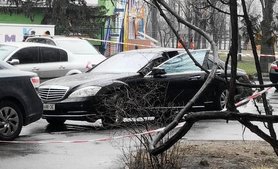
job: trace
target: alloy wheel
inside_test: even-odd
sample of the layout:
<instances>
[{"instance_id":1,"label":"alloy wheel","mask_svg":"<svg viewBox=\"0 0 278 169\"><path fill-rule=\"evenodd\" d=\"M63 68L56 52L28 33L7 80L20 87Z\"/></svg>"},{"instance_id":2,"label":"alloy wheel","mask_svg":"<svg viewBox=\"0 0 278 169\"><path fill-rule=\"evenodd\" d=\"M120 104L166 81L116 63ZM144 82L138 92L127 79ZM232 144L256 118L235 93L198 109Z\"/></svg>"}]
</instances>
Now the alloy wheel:
<instances>
[{"instance_id":1,"label":"alloy wheel","mask_svg":"<svg viewBox=\"0 0 278 169\"><path fill-rule=\"evenodd\" d=\"M223 90L220 96L220 105L221 109L224 109L226 106L228 95L229 91L228 93L228 90L224 90L224 92Z\"/></svg>"},{"instance_id":2,"label":"alloy wheel","mask_svg":"<svg viewBox=\"0 0 278 169\"><path fill-rule=\"evenodd\" d=\"M10 107L2 107L0 110L0 135L4 136L5 137L10 137L15 134L18 130L20 126L20 120L18 114L18 113L14 108Z\"/></svg>"}]
</instances>

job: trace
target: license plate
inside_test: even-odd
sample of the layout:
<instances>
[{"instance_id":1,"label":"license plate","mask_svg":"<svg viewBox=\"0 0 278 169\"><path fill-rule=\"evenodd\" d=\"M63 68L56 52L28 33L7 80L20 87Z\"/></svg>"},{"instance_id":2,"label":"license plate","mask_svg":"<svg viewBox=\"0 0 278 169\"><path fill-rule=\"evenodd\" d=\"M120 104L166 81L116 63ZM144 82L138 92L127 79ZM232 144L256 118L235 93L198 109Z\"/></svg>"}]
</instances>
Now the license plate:
<instances>
[{"instance_id":1,"label":"license plate","mask_svg":"<svg viewBox=\"0 0 278 169\"><path fill-rule=\"evenodd\" d=\"M54 111L55 109L55 104L44 104L43 106L43 110Z\"/></svg>"}]
</instances>

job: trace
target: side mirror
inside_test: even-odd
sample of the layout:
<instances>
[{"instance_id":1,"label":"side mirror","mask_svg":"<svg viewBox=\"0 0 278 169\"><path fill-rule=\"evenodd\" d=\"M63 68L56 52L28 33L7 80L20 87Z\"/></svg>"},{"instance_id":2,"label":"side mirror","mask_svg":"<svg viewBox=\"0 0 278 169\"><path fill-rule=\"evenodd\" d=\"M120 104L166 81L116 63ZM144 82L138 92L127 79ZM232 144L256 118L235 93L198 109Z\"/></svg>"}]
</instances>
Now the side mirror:
<instances>
[{"instance_id":1,"label":"side mirror","mask_svg":"<svg viewBox=\"0 0 278 169\"><path fill-rule=\"evenodd\" d=\"M8 63L12 65L16 65L20 63L19 59L12 59L11 61L7 61Z\"/></svg>"},{"instance_id":2,"label":"side mirror","mask_svg":"<svg viewBox=\"0 0 278 169\"><path fill-rule=\"evenodd\" d=\"M152 70L151 75L153 75L155 77L163 77L161 76L166 74L165 69L156 67L155 66Z\"/></svg>"}]
</instances>

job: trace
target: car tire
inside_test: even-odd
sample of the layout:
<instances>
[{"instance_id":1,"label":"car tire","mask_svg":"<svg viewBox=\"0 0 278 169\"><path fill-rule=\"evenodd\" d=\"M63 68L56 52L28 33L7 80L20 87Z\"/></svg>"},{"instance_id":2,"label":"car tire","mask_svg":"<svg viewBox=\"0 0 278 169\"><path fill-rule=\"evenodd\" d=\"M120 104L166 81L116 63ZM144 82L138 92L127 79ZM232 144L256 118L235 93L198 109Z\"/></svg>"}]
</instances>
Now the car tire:
<instances>
[{"instance_id":1,"label":"car tire","mask_svg":"<svg viewBox=\"0 0 278 169\"><path fill-rule=\"evenodd\" d=\"M0 140L10 141L11 140L15 139L20 133L22 128L23 122L22 111L18 105L18 104L15 103L11 101L1 101L0 104Z\"/></svg>"},{"instance_id":2,"label":"car tire","mask_svg":"<svg viewBox=\"0 0 278 169\"><path fill-rule=\"evenodd\" d=\"M123 118L123 116L124 114L119 111L121 111L120 109L124 107L126 103L125 102L126 97L124 96L122 92L118 91L119 92L114 93L112 97L110 97L106 104L110 104L111 106L110 105L109 109L105 108L105 112L101 119L102 120L102 124L104 128L109 128L117 126L119 126L122 124L124 116Z\"/></svg>"},{"instance_id":3,"label":"car tire","mask_svg":"<svg viewBox=\"0 0 278 169\"><path fill-rule=\"evenodd\" d=\"M214 109L217 110L223 110L226 106L228 94L229 91L226 89L225 89L221 91L216 98L215 102L213 103L215 104Z\"/></svg>"},{"instance_id":4,"label":"car tire","mask_svg":"<svg viewBox=\"0 0 278 169\"><path fill-rule=\"evenodd\" d=\"M51 125L59 126L64 124L66 120L65 119L53 118L47 118L46 121Z\"/></svg>"},{"instance_id":5,"label":"car tire","mask_svg":"<svg viewBox=\"0 0 278 169\"><path fill-rule=\"evenodd\" d=\"M118 126L120 126L123 121L123 117L116 113L115 114L110 116L106 116L101 119L102 120L102 124L104 128L112 128Z\"/></svg>"}]
</instances>

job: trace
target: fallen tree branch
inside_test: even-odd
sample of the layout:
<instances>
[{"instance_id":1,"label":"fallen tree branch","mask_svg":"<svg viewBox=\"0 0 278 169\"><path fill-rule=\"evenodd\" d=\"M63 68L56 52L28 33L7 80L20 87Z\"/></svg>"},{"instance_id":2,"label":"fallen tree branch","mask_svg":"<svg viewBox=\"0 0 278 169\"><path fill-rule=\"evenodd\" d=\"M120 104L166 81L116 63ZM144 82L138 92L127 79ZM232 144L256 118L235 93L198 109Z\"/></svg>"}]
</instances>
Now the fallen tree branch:
<instances>
[{"instance_id":1,"label":"fallen tree branch","mask_svg":"<svg viewBox=\"0 0 278 169\"><path fill-rule=\"evenodd\" d=\"M192 112L188 114L185 117L185 124L170 138L164 143L160 146L155 148L156 149L151 149L150 153L153 155L157 155L167 150L186 134L196 122L203 120L212 120L219 119L231 121L238 121L260 137L272 145L277 147L277 141L271 137L266 134L256 126L251 123L250 121L262 122L267 122L278 123L278 115L263 115L248 113L243 113L227 111L204 111L202 112Z\"/></svg>"}]
</instances>

